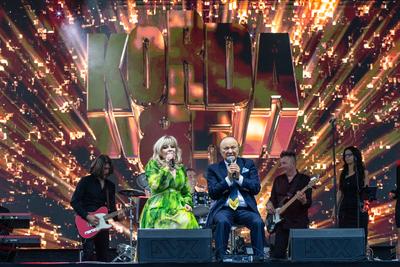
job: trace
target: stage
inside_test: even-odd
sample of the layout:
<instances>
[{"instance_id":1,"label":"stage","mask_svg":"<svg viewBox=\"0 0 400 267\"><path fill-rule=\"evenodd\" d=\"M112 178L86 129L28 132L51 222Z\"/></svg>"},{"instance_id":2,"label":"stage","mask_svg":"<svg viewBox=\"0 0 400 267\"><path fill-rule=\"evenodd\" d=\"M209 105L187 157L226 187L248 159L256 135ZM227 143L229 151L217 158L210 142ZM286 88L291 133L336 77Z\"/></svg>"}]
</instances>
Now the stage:
<instances>
[{"instance_id":1,"label":"stage","mask_svg":"<svg viewBox=\"0 0 400 267\"><path fill-rule=\"evenodd\" d=\"M109 235L97 242L99 260L108 246L111 261L125 248L131 259L135 251L141 263L127 263L150 266L211 266L243 263L267 266L367 266L400 265L392 260L400 247L400 118L400 24L396 14L400 14L400 1L386 0L349 1L207 0L86 0L4 1L0 2L0 263L6 265L107 265L112 263L84 263L80 261L82 242L96 232L92 217L87 218L86 212L98 210L102 206L110 211L127 209L112 224ZM224 249L228 229L231 235L227 253L262 254L274 246L285 250L279 231L276 239L270 233L264 243L258 213L263 222L272 211L272 202L277 215L287 220L284 229L309 228L304 233L290 238L290 254L297 260L296 255L307 254L303 262L266 260L262 263L247 260L217 263L212 260L214 254ZM191 233L171 234L177 229L197 229L194 216L200 228L213 227L214 233ZM217 215L221 210L231 215L223 230L213 225L222 222ZM314 179L315 184L298 182L295 172ZM141 235L140 230L162 228L170 232ZM366 243L372 248L371 261L364 260ZM282 177L296 188L274 185ZM186 263L160 263L163 256L169 260L184 259ZM110 214L97 213L103 227ZM93 185L81 186L90 174L94 176ZM242 208L225 209L232 199ZM348 233L337 226L363 229L361 233L347 229ZM297 192L307 192L306 202ZM271 221L264 231L271 233ZM147 212L155 207L159 213Z\"/></svg>"},{"instance_id":2,"label":"stage","mask_svg":"<svg viewBox=\"0 0 400 267\"><path fill-rule=\"evenodd\" d=\"M253 266L267 266L272 267L289 266L293 267L302 266L314 267L319 266L339 267L350 266L356 267L361 266L379 267L390 266L399 266L399 261L386 260L382 260L377 257L385 258L391 255L384 255L386 254L374 255L376 256L375 260L347 261L305 261L303 262L287 260L275 260L267 259L263 262L252 263L244 262L224 262L220 263L214 262L204 262L200 263L192 262L178 263L174 262L162 263L112 262L107 263L95 262L79 262L79 249L22 249L17 251L14 261L9 263L3 262L1 266L22 266L47 265L68 266L75 266L80 265L95 266L102 265L100 266L116 265L114 264L121 265L133 264L137 266L144 266L148 267L152 266L156 267L183 266L211 267L218 266L236 266L239 264L245 264ZM110 252L110 256L115 257L115 250L111 249Z\"/></svg>"},{"instance_id":3,"label":"stage","mask_svg":"<svg viewBox=\"0 0 400 267\"><path fill-rule=\"evenodd\" d=\"M86 266L107 266L116 264L119 265L129 265L133 264L137 266L156 267L185 266L208 267L225 266L223 267L234 266L238 266L238 264L244 264L242 263L150 263L146 264L134 263L109 263L87 262L26 262L22 263L6 263L1 266L23 266L50 265L55 265L61 267L85 265ZM279 261L267 261L259 263L244 263L255 267L260 266L279 267L288 266L295 267L300 266L315 267L319 266L340 267L352 266L353 267L362 267L366 266L371 267L377 267L396 266L400 265L398 261L370 261L348 262L301 262Z\"/></svg>"}]
</instances>

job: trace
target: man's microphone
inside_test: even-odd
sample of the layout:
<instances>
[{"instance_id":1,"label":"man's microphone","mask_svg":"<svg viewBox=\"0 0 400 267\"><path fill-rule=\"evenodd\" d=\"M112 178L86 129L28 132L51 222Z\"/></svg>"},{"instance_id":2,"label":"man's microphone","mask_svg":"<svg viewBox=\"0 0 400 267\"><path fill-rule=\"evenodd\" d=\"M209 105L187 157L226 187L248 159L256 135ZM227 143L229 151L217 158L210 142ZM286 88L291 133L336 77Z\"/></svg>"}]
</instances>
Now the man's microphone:
<instances>
[{"instance_id":1,"label":"man's microphone","mask_svg":"<svg viewBox=\"0 0 400 267\"><path fill-rule=\"evenodd\" d=\"M226 160L227 160L228 164L229 167L233 162L234 162L235 158L234 156L228 156ZM232 178L235 179L236 179L237 174L236 173L235 171L232 175Z\"/></svg>"}]
</instances>

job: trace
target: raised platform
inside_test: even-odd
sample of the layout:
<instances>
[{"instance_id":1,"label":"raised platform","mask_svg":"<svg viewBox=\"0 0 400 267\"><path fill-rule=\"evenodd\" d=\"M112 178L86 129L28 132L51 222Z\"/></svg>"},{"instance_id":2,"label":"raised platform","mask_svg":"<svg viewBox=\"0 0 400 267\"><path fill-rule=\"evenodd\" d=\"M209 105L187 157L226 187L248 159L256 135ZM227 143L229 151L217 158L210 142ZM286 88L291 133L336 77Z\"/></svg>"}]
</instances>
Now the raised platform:
<instances>
[{"instance_id":1,"label":"raised platform","mask_svg":"<svg viewBox=\"0 0 400 267\"><path fill-rule=\"evenodd\" d=\"M41 265L62 267L77 266L104 266L102 267L117 265L131 265L147 267L182 267L186 266L207 267L215 267L222 266L226 267L233 266L239 266L238 263L149 263L145 264L133 263L101 263L91 262L73 263L40 262L36 262L32 263L26 262L28 263L5 263L1 265L5 267L12 266L18 266L22 267L29 266L36 266ZM291 267L322 267L320 266L329 267L380 267L399 266L400 262L390 261L372 261L350 262L301 262L279 261L268 261L260 263L248 263L245 265L257 267L259 266L278 267L290 266Z\"/></svg>"},{"instance_id":2,"label":"raised platform","mask_svg":"<svg viewBox=\"0 0 400 267\"><path fill-rule=\"evenodd\" d=\"M53 265L61 267L66 266L81 266L85 265L92 266L131 265L147 267L151 267L194 266L200 267L233 266L238 266L238 263L228 263L229 262L219 263L212 262L206 263L194 263L190 262L186 263L127 263L121 262L111 263L89 262L79 262L79 249L22 249L17 251L13 262L11 263L2 262L0 266L22 266ZM297 267L297 266L308 267L321 266L328 267L342 267L346 266L361 267L368 266L372 267L395 266L400 266L400 261L387 260L361 261L346 262L340 261L299 262L295 262L288 260L269 260L259 263L239 263L254 266L282 267L286 266ZM109 253L111 257L115 257L116 253L115 249L110 249ZM393 247L385 246L386 251ZM382 249L382 247L375 247L375 252L378 248ZM386 254L381 254L382 258ZM377 253L375 256L379 256Z\"/></svg>"}]
</instances>

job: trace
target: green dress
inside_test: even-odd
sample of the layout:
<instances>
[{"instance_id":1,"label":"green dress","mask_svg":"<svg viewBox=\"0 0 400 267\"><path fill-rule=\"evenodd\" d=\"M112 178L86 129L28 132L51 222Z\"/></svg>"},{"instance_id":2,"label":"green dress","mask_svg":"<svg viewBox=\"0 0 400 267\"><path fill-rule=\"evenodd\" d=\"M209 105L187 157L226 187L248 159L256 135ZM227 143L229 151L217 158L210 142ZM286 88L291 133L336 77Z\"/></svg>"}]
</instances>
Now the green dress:
<instances>
[{"instance_id":1,"label":"green dress","mask_svg":"<svg viewBox=\"0 0 400 267\"><path fill-rule=\"evenodd\" d=\"M152 195L147 201L142 212L140 222L140 228L174 229L194 229L199 228L198 224L192 212L185 211L185 204L192 206L192 197L190 193L190 188L184 167L180 164L176 170L176 175L175 179L167 167L162 167L161 169L156 160L150 160L145 167L145 172Z\"/></svg>"}]
</instances>

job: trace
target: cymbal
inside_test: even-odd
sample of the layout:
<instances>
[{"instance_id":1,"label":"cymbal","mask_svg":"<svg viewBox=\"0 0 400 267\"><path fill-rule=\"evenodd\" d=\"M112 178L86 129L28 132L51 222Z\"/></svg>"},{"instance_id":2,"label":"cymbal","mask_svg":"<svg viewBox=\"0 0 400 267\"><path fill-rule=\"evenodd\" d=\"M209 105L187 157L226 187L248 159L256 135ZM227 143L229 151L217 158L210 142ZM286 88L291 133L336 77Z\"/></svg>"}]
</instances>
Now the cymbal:
<instances>
[{"instance_id":1,"label":"cymbal","mask_svg":"<svg viewBox=\"0 0 400 267\"><path fill-rule=\"evenodd\" d=\"M119 194L130 197L138 197L145 196L145 195L144 191L139 190L135 189L131 189L127 188L128 189L123 189L118 191Z\"/></svg>"},{"instance_id":2,"label":"cymbal","mask_svg":"<svg viewBox=\"0 0 400 267\"><path fill-rule=\"evenodd\" d=\"M144 189L148 187L148 183L146 175L143 173L135 177L136 178L136 182L138 186L142 189Z\"/></svg>"}]
</instances>

